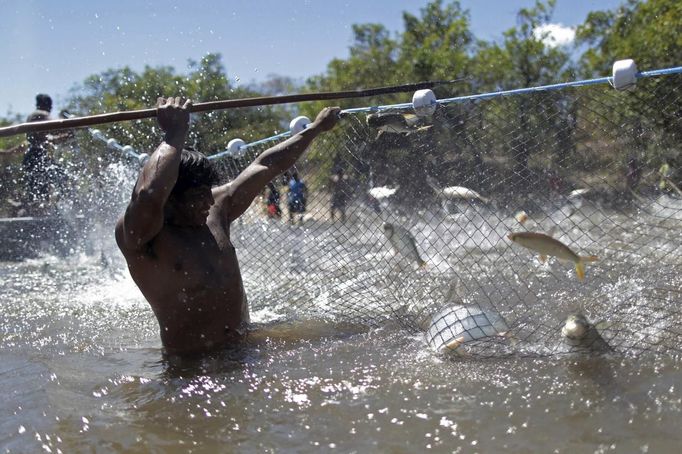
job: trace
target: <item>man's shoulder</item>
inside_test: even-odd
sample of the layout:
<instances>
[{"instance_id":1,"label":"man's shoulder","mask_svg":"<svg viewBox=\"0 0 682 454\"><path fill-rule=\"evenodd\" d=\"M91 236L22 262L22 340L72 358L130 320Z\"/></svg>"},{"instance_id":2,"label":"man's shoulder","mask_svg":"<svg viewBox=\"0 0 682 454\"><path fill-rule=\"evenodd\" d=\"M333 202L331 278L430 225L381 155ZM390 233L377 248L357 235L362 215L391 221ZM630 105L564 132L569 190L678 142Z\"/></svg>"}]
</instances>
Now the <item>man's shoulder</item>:
<instances>
[{"instance_id":1,"label":"man's shoulder","mask_svg":"<svg viewBox=\"0 0 682 454\"><path fill-rule=\"evenodd\" d=\"M49 119L49 112L42 110L38 109L34 111L28 116L26 121L29 122L40 121L44 121Z\"/></svg>"}]
</instances>

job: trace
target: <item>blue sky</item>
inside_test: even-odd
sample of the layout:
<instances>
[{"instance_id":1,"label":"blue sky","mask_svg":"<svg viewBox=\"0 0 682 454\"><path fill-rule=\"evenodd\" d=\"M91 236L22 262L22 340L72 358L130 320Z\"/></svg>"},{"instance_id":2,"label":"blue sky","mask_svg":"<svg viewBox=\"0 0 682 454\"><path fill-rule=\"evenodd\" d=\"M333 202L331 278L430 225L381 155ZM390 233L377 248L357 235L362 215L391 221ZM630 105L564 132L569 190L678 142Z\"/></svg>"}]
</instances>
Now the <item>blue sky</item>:
<instances>
[{"instance_id":1,"label":"blue sky","mask_svg":"<svg viewBox=\"0 0 682 454\"><path fill-rule=\"evenodd\" d=\"M181 71L185 71L188 59L198 60L208 52L220 52L231 80L243 83L263 80L272 73L302 78L324 72L327 63L334 57L346 57L351 40L351 26L356 23L379 22L392 31L402 30L402 12L407 11L417 15L427 0L323 0L161 1L127 0L108 1L46 0L0 0L1 21L0 32L0 60L4 67L0 74L0 117L10 111L24 115L32 110L36 92L52 94L57 110L72 86L91 74L127 65L138 71L145 66L170 65ZM472 31L481 39L499 39L504 30L515 25L515 15L519 8L534 6L535 0L461 0L462 6L470 11ZM616 8L623 0L558 0L552 22L568 26L581 24L589 11Z\"/></svg>"}]
</instances>

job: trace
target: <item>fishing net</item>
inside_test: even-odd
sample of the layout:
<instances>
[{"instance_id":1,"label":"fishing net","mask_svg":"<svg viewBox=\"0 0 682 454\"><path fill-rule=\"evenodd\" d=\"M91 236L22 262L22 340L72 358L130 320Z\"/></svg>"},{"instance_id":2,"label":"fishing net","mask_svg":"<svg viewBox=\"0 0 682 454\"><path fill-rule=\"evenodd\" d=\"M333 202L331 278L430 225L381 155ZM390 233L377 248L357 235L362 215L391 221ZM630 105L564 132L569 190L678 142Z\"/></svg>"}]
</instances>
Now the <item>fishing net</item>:
<instances>
[{"instance_id":1,"label":"fishing net","mask_svg":"<svg viewBox=\"0 0 682 454\"><path fill-rule=\"evenodd\" d=\"M561 332L568 314L583 313L613 350L624 353L679 352L682 338L682 315L680 311L682 196L677 186L682 128L679 75L640 82L635 91L619 92L607 86L583 87L443 105L430 117L405 125L368 126L367 114L348 115L334 131L318 138L294 169L274 181L233 228L232 237L238 253L252 307L276 307L294 317L314 317L372 325L395 321L411 333L423 332L432 348L480 356L521 355L552 355L576 351ZM580 255L597 255L599 259L586 265L586 278L579 282L573 264L550 257L541 264L539 254L507 239L510 232L544 232ZM241 158L228 157L219 161L226 178L232 178L271 143L248 147ZM307 188L304 211L298 213L289 188L294 171Z\"/></svg>"},{"instance_id":2,"label":"fishing net","mask_svg":"<svg viewBox=\"0 0 682 454\"><path fill-rule=\"evenodd\" d=\"M366 326L399 325L408 333L421 335L433 350L487 357L512 355L547 356L597 349L594 335L567 342L567 315L582 313L611 351L636 355L646 352L679 354L682 337L681 289L682 249L682 192L675 183L682 180L682 105L680 98L681 75L640 80L633 91L617 91L605 84L507 96L483 97L442 104L431 117L405 117L406 110L381 109L381 121L362 112L346 115L335 129L318 137L294 168L272 181L231 230L252 312L268 311L283 319L319 319ZM551 256L541 263L539 253L510 240L508 235L521 232L544 233L580 256L597 256L585 266L585 280L578 280L574 263ZM283 134L213 157L225 181L233 178L264 150L287 138Z\"/></svg>"}]
</instances>

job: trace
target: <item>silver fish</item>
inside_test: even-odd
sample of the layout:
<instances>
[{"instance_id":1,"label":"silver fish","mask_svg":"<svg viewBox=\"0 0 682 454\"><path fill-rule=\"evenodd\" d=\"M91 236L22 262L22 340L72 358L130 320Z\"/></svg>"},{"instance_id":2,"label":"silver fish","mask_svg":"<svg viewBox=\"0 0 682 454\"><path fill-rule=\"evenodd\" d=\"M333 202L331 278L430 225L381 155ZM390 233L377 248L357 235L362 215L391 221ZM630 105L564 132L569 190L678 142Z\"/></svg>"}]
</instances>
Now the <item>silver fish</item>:
<instances>
[{"instance_id":1,"label":"silver fish","mask_svg":"<svg viewBox=\"0 0 682 454\"><path fill-rule=\"evenodd\" d=\"M441 192L443 197L449 200L478 200L486 204L490 202L490 199L482 196L475 191L465 187L458 186L444 187Z\"/></svg>"},{"instance_id":2,"label":"silver fish","mask_svg":"<svg viewBox=\"0 0 682 454\"><path fill-rule=\"evenodd\" d=\"M572 351L581 351L597 353L604 353L613 351L612 347L604 340L595 326L587 320L583 314L577 313L568 316L561 331L564 338L565 343L570 347Z\"/></svg>"},{"instance_id":3,"label":"silver fish","mask_svg":"<svg viewBox=\"0 0 682 454\"><path fill-rule=\"evenodd\" d=\"M591 188L581 188L571 191L567 197L568 200L572 200L577 199L591 192Z\"/></svg>"},{"instance_id":4,"label":"silver fish","mask_svg":"<svg viewBox=\"0 0 682 454\"><path fill-rule=\"evenodd\" d=\"M417 131L424 131L430 129L433 125L423 126L419 126L420 118L415 115L407 114L407 115L396 113L374 113L367 116L366 122L369 127L381 131L391 133L406 133L408 134Z\"/></svg>"},{"instance_id":5,"label":"silver fish","mask_svg":"<svg viewBox=\"0 0 682 454\"><path fill-rule=\"evenodd\" d=\"M464 200L471 201L477 200L486 204L490 203L490 199L469 188L461 186L456 186L440 187L435 179L429 176L426 177L427 182L437 194L445 200L454 201Z\"/></svg>"},{"instance_id":6,"label":"silver fish","mask_svg":"<svg viewBox=\"0 0 682 454\"><path fill-rule=\"evenodd\" d=\"M426 262L421 258L417 249L415 239L409 231L400 225L394 225L390 223L384 223L383 226L384 234L397 254L409 259L410 261L415 262L421 267L425 266Z\"/></svg>"},{"instance_id":7,"label":"silver fish","mask_svg":"<svg viewBox=\"0 0 682 454\"><path fill-rule=\"evenodd\" d=\"M394 195L399 188L398 186L393 188L385 186L380 187L375 187L371 188L368 192L371 197L378 200L382 200L390 197Z\"/></svg>"}]
</instances>

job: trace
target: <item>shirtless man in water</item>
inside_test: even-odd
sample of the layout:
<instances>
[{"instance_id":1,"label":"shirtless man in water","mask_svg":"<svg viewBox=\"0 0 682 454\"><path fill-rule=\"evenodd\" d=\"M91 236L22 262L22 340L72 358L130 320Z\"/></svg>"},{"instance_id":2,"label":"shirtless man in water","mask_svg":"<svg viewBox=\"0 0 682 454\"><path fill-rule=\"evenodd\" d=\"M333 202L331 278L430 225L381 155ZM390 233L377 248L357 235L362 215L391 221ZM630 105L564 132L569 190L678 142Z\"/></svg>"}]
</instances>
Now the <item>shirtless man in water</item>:
<instances>
[{"instance_id":1,"label":"shirtless man in water","mask_svg":"<svg viewBox=\"0 0 682 454\"><path fill-rule=\"evenodd\" d=\"M189 126L189 100L182 104L180 98L160 98L157 107L157 120L165 134L164 139L145 164L134 188L131 200L124 214L117 223L115 232L117 243L125 258L132 277L151 306L159 322L161 339L167 353L182 355L204 352L232 344L242 338L244 325L249 321L249 313L235 250L230 240L230 226L247 208L268 182L292 166L318 134L333 128L338 118L339 108L324 108L306 129L264 152L231 182L215 187L217 175L208 159L200 153L183 149Z\"/></svg>"}]
</instances>

